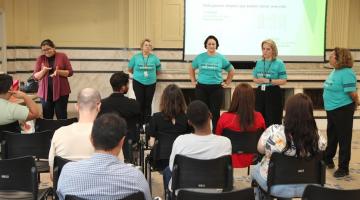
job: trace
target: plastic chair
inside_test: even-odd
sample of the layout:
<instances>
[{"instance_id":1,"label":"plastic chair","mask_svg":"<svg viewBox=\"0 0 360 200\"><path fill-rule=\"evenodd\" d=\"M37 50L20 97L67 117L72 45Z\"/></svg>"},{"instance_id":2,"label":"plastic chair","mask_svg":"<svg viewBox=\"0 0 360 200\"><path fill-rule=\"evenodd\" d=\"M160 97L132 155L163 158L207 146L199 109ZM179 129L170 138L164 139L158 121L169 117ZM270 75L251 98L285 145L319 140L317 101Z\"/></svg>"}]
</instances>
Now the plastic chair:
<instances>
[{"instance_id":1,"label":"plastic chair","mask_svg":"<svg viewBox=\"0 0 360 200\"><path fill-rule=\"evenodd\" d=\"M51 190L50 188L39 190L38 185L37 172L34 157L29 156L10 159L0 160L0 199L14 199L12 198L21 199L47 199L47 196Z\"/></svg>"},{"instance_id":2,"label":"plastic chair","mask_svg":"<svg viewBox=\"0 0 360 200\"><path fill-rule=\"evenodd\" d=\"M121 200L145 200L144 194L143 193L139 191L140 192L137 192L126 197L122 199L118 199ZM85 200L85 199L78 197L77 197L74 195L66 195L65 198L65 200Z\"/></svg>"},{"instance_id":3,"label":"plastic chair","mask_svg":"<svg viewBox=\"0 0 360 200\"><path fill-rule=\"evenodd\" d=\"M302 199L305 200L317 200L319 199L334 200L344 199L349 200L356 200L360 199L360 189L348 190L344 190L328 188L315 185L310 185L305 188L305 190Z\"/></svg>"},{"instance_id":4,"label":"plastic chair","mask_svg":"<svg viewBox=\"0 0 360 200\"><path fill-rule=\"evenodd\" d=\"M181 190L179 191L177 196L177 200L254 200L255 198L254 193L254 189L252 188L248 188L246 189L233 191L227 192L215 193L201 192L186 190Z\"/></svg>"},{"instance_id":5,"label":"plastic chair","mask_svg":"<svg viewBox=\"0 0 360 200\"><path fill-rule=\"evenodd\" d=\"M207 160L203 160L191 158L181 155L176 155L175 158L172 173L172 183L171 187L172 191L172 197L176 198L175 197L175 191L179 189L184 189L188 188L195 189L218 189L224 191L228 191L232 190L233 186L233 172L231 160L231 155L224 156L214 159Z\"/></svg>"},{"instance_id":6,"label":"plastic chair","mask_svg":"<svg viewBox=\"0 0 360 200\"><path fill-rule=\"evenodd\" d=\"M224 129L222 135L223 136L229 138L231 142L232 146L232 152L233 154L242 153L250 153L255 154L255 159L254 159L252 164L256 164L259 160L260 156L257 149L257 145L260 138L264 130L265 129L259 129L253 132L245 131L240 131L242 132L235 131L228 129ZM248 168L248 175L250 171L250 165Z\"/></svg>"},{"instance_id":7,"label":"plastic chair","mask_svg":"<svg viewBox=\"0 0 360 200\"><path fill-rule=\"evenodd\" d=\"M55 199L59 199L58 198L56 194L58 181L61 173L61 171L63 167L66 163L71 162L71 160L66 159L59 156L55 156L54 158L53 173L53 190L55 195Z\"/></svg>"},{"instance_id":8,"label":"plastic chair","mask_svg":"<svg viewBox=\"0 0 360 200\"><path fill-rule=\"evenodd\" d=\"M325 164L322 158L323 153L321 152L314 156L309 158L299 158L283 155L285 154L275 152L271 155L268 172L267 182L268 190L264 191L260 186L258 186L262 194L269 198L274 197L271 190L274 185L297 184L315 184L324 185L325 181L325 172L326 174ZM299 198L302 196L294 196L293 198L297 197ZM252 181L256 183L256 179Z\"/></svg>"},{"instance_id":9,"label":"plastic chair","mask_svg":"<svg viewBox=\"0 0 360 200\"><path fill-rule=\"evenodd\" d=\"M63 126L66 126L78 121L78 119L77 118L61 119L51 120L53 119L49 119L37 118L35 122L35 130L36 132L40 132L48 130L50 130L54 131L58 129Z\"/></svg>"}]
</instances>

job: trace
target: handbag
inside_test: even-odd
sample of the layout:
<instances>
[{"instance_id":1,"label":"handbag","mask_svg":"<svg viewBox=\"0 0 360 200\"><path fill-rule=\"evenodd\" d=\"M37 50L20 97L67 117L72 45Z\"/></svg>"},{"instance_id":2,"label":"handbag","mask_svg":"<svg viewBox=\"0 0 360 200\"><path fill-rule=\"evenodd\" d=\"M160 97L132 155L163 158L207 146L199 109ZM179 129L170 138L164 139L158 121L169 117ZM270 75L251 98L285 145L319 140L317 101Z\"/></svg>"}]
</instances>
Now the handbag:
<instances>
[{"instance_id":1,"label":"handbag","mask_svg":"<svg viewBox=\"0 0 360 200\"><path fill-rule=\"evenodd\" d=\"M36 93L38 90L38 83L34 78L32 74L27 80L25 83L23 81L20 85L20 90L26 93Z\"/></svg>"}]
</instances>

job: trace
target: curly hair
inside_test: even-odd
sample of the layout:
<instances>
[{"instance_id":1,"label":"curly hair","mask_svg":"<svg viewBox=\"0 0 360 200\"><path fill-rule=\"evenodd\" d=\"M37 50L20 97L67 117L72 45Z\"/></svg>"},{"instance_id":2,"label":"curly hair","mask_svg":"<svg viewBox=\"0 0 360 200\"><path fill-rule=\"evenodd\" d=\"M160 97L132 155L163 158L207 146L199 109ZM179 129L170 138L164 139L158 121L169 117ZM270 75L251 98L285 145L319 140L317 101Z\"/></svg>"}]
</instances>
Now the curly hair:
<instances>
[{"instance_id":1,"label":"curly hair","mask_svg":"<svg viewBox=\"0 0 360 200\"><path fill-rule=\"evenodd\" d=\"M300 93L290 97L287 101L285 106L284 127L285 127L286 143L285 151L291 148L292 145L294 145L296 149L296 157L306 157L314 155L319 151L318 144L319 139L318 130L313 113L313 105L310 97L304 94Z\"/></svg>"},{"instance_id":2,"label":"curly hair","mask_svg":"<svg viewBox=\"0 0 360 200\"><path fill-rule=\"evenodd\" d=\"M335 47L334 51L336 62L335 68L337 69L346 68L352 68L353 66L353 62L354 62L350 51L349 49L343 48Z\"/></svg>"}]
</instances>

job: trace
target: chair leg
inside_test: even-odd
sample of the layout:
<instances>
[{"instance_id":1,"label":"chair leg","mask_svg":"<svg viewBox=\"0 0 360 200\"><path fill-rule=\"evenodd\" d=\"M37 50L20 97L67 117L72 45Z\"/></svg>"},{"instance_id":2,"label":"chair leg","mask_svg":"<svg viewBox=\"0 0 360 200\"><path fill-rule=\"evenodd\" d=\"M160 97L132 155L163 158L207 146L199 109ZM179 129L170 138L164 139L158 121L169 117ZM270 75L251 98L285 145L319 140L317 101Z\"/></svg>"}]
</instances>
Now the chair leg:
<instances>
[{"instance_id":1,"label":"chair leg","mask_svg":"<svg viewBox=\"0 0 360 200\"><path fill-rule=\"evenodd\" d=\"M250 166L248 166L247 175L250 175Z\"/></svg>"}]
</instances>

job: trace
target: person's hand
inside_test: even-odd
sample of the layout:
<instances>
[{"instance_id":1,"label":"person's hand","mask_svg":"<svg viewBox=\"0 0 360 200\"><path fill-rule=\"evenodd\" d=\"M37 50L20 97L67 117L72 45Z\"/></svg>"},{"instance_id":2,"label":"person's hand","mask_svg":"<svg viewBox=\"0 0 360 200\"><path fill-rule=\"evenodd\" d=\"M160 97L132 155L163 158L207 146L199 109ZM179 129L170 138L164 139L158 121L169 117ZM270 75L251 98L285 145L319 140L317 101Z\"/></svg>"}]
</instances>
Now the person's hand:
<instances>
[{"instance_id":1,"label":"person's hand","mask_svg":"<svg viewBox=\"0 0 360 200\"><path fill-rule=\"evenodd\" d=\"M224 88L229 87L230 83L228 83L225 81L221 83L221 86Z\"/></svg>"},{"instance_id":2,"label":"person's hand","mask_svg":"<svg viewBox=\"0 0 360 200\"><path fill-rule=\"evenodd\" d=\"M54 77L58 75L58 71L59 67L57 66L56 65L56 69L53 74L50 75L50 77Z\"/></svg>"},{"instance_id":3,"label":"person's hand","mask_svg":"<svg viewBox=\"0 0 360 200\"><path fill-rule=\"evenodd\" d=\"M9 91L10 94L14 97L20 99L24 99L24 98L26 95L24 92L20 91Z\"/></svg>"},{"instance_id":4,"label":"person's hand","mask_svg":"<svg viewBox=\"0 0 360 200\"><path fill-rule=\"evenodd\" d=\"M43 64L45 63L42 63L41 67L41 71L42 70L46 72L47 72L52 69L49 67L47 67Z\"/></svg>"},{"instance_id":5,"label":"person's hand","mask_svg":"<svg viewBox=\"0 0 360 200\"><path fill-rule=\"evenodd\" d=\"M191 81L191 84L196 87L197 83L196 81Z\"/></svg>"}]
</instances>

